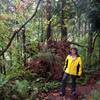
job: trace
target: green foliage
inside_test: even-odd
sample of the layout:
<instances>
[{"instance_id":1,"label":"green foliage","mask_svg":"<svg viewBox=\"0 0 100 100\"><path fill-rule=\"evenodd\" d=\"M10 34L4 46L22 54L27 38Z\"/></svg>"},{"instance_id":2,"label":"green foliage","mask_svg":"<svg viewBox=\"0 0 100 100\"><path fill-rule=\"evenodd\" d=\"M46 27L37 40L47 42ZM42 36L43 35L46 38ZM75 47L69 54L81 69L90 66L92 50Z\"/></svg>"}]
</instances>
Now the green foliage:
<instances>
[{"instance_id":1,"label":"green foliage","mask_svg":"<svg viewBox=\"0 0 100 100\"><path fill-rule=\"evenodd\" d=\"M46 53L42 52L44 53L41 52L37 54L36 57L42 59L44 59L46 61L52 61L53 57L53 54L50 52L44 52Z\"/></svg>"},{"instance_id":2,"label":"green foliage","mask_svg":"<svg viewBox=\"0 0 100 100\"><path fill-rule=\"evenodd\" d=\"M15 86L13 87L14 91L16 91L19 95L23 96L28 95L28 92L31 87L30 86L28 81L26 80L16 80L15 82Z\"/></svg>"},{"instance_id":3,"label":"green foliage","mask_svg":"<svg viewBox=\"0 0 100 100\"><path fill-rule=\"evenodd\" d=\"M35 98L37 93L42 92L47 92L54 89L58 88L60 86L60 82L54 81L48 82L46 83L44 78L40 77L39 77L35 74L33 74L29 71L25 72L24 70L23 72L19 71L22 72L17 75L15 74L9 75L9 77L5 77L4 75L1 76L0 81L0 95L2 95L2 98L5 99L5 98L9 100L14 97L22 99L29 98L30 100L34 100L32 99ZM9 74L11 74L10 72Z\"/></svg>"},{"instance_id":4,"label":"green foliage","mask_svg":"<svg viewBox=\"0 0 100 100\"><path fill-rule=\"evenodd\" d=\"M95 83L100 84L100 80L99 80Z\"/></svg>"},{"instance_id":5,"label":"green foliage","mask_svg":"<svg viewBox=\"0 0 100 100\"><path fill-rule=\"evenodd\" d=\"M89 80L89 75L84 74L79 80L78 78L78 84L85 85L86 85L88 80Z\"/></svg>"},{"instance_id":6,"label":"green foliage","mask_svg":"<svg viewBox=\"0 0 100 100\"><path fill-rule=\"evenodd\" d=\"M3 87L6 83L7 85L8 80L6 79L4 75L0 74L0 87Z\"/></svg>"},{"instance_id":7,"label":"green foliage","mask_svg":"<svg viewBox=\"0 0 100 100\"><path fill-rule=\"evenodd\" d=\"M33 82L34 86L38 88L38 91L47 92L51 90L56 89L60 86L60 82L54 81L46 83L40 82Z\"/></svg>"},{"instance_id":8,"label":"green foliage","mask_svg":"<svg viewBox=\"0 0 100 100\"><path fill-rule=\"evenodd\" d=\"M52 54L53 51L54 50L50 51L52 50L49 50L45 52L37 52L39 53L35 55L34 58L38 58L43 60L47 62L50 62L52 64L55 60L55 63L62 64L61 59L61 58L53 53Z\"/></svg>"},{"instance_id":9,"label":"green foliage","mask_svg":"<svg viewBox=\"0 0 100 100\"><path fill-rule=\"evenodd\" d=\"M47 92L51 90L56 89L61 85L60 82L52 81L53 82L48 82L45 86L46 90L45 91Z\"/></svg>"},{"instance_id":10,"label":"green foliage","mask_svg":"<svg viewBox=\"0 0 100 100\"><path fill-rule=\"evenodd\" d=\"M13 80L11 79L16 79L21 76L24 74L22 73L25 73L23 69L19 68L17 68L13 69L13 70L8 72L7 75L6 79Z\"/></svg>"},{"instance_id":11,"label":"green foliage","mask_svg":"<svg viewBox=\"0 0 100 100\"><path fill-rule=\"evenodd\" d=\"M22 36L20 31L19 34L16 34L20 37L19 38L16 36L13 41L10 47L4 55L4 60L2 56L0 59L0 64L6 66L6 70L7 72L6 76L0 74L0 100L2 95L2 100L12 100L11 95L16 95L20 97L28 97L28 94L31 90L30 94L34 97L37 93L41 91L43 92L47 92L53 89L55 89L59 87L60 83L56 81L53 81L46 83L44 78L40 77L36 74L29 71L24 70L23 62L24 58L23 55L26 54L26 58L30 57L30 59L33 58L38 58L48 62L48 60L51 64L55 61L58 65L63 63L61 59L53 53L52 54L53 50L43 50L46 52L39 51L37 47L39 42L41 42L41 37L43 38L43 42L47 43L46 37L47 29L48 22L46 17L47 17L46 9L48 5L44 5L46 4L46 0L45 1L41 3L40 9L38 10L36 15L33 20L29 21L31 22L26 25L25 35L26 35L25 45L26 47L26 52L23 53ZM93 40L95 36L95 34L99 34L100 28L100 16L100 5L99 0L65 0L67 1L61 0L65 2L65 6L63 10L64 12L64 21L65 25L62 27L66 26L68 35L68 40L79 43L81 45L88 46L88 40L89 40L88 36L89 32L91 29L89 29L89 25L90 23L93 25L92 30L93 32L95 31L99 33L93 33ZM23 5L27 5L28 1L28 0L26 4L24 4L23 0L0 0L1 4L0 5L0 51L6 47L10 40L10 38L13 34L13 32L21 26L32 14L34 10L34 6L36 6L35 2L30 5L25 9L24 9ZM61 2L60 0L56 1L55 0L51 0L52 6L51 10L52 8L51 14L52 18L50 19L51 23L52 33L51 32L53 41L57 40L61 40L61 9ZM100 37L98 37L95 43L94 50L92 54L92 64L96 62L96 61L100 59ZM88 59L87 56L88 51L87 48L80 47L78 46L79 53L82 57L84 62L84 66L86 64ZM89 77L89 75L84 75L82 76L84 77L77 82L83 85L86 84ZM97 89L93 91L93 96L94 100L98 100L100 93ZM95 65L90 68L90 69L94 71L99 69L99 65L97 62ZM14 10L8 8L16 8ZM47 76L50 77L49 73ZM20 9L19 12L16 11ZM20 4L23 2L23 4L21 5ZM86 68L85 71L87 70L88 71ZM20 6L22 7L21 9Z\"/></svg>"},{"instance_id":12,"label":"green foliage","mask_svg":"<svg viewBox=\"0 0 100 100\"><path fill-rule=\"evenodd\" d=\"M92 99L95 100L99 100L100 96L100 90L97 90L95 89L93 90L91 96L92 94Z\"/></svg>"}]
</instances>

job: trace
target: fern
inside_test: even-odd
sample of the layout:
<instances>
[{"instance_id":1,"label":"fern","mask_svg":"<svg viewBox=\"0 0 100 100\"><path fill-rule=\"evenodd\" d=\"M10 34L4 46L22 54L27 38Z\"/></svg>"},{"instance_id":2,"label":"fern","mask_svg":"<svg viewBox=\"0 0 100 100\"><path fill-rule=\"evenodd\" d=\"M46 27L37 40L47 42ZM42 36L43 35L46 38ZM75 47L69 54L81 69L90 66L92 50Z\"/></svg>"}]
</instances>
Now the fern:
<instances>
[{"instance_id":1,"label":"fern","mask_svg":"<svg viewBox=\"0 0 100 100\"><path fill-rule=\"evenodd\" d=\"M23 81L16 80L15 83L14 90L19 94L23 96L27 95L27 93L31 87L29 86L29 82L26 80L21 80Z\"/></svg>"}]
</instances>

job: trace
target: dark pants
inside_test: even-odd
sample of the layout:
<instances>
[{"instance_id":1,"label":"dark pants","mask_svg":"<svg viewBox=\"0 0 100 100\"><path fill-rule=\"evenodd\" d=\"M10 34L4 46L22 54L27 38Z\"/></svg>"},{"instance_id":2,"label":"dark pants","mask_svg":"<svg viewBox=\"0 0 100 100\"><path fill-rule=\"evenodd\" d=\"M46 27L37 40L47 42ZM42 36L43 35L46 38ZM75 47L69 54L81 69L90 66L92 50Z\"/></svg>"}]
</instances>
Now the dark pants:
<instances>
[{"instance_id":1,"label":"dark pants","mask_svg":"<svg viewBox=\"0 0 100 100\"><path fill-rule=\"evenodd\" d=\"M68 78L69 75L65 73L64 74L62 79L61 92L63 95L65 94L65 90ZM76 91L76 76L71 75L72 83L72 92Z\"/></svg>"}]
</instances>

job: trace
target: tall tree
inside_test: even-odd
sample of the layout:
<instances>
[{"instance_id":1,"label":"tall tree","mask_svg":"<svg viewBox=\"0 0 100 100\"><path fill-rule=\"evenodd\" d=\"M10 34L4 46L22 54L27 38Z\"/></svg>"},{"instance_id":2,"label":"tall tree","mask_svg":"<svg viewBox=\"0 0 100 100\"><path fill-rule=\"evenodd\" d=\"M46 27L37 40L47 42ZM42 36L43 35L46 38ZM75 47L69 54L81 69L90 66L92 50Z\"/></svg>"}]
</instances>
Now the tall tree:
<instances>
[{"instance_id":1,"label":"tall tree","mask_svg":"<svg viewBox=\"0 0 100 100\"><path fill-rule=\"evenodd\" d=\"M61 39L67 39L67 27L65 25L64 18L65 10L66 0L61 0Z\"/></svg>"},{"instance_id":2,"label":"tall tree","mask_svg":"<svg viewBox=\"0 0 100 100\"><path fill-rule=\"evenodd\" d=\"M47 23L47 41L50 40L52 40L51 35L51 29L52 31L51 26L51 20L52 16L51 11L52 11L51 0L47 0L46 3L46 11Z\"/></svg>"},{"instance_id":3,"label":"tall tree","mask_svg":"<svg viewBox=\"0 0 100 100\"><path fill-rule=\"evenodd\" d=\"M88 34L88 40L89 38L88 45L88 57L89 59L88 64L90 67L91 63L91 59L94 48L95 42L98 36L99 36L100 30L100 16L99 18L100 14L100 2L98 0L89 1L91 2L89 3L93 5L89 5L91 6L91 8L89 12L89 16L88 17L90 25L90 30ZM93 37L95 33L97 34L94 40L93 42Z\"/></svg>"},{"instance_id":4,"label":"tall tree","mask_svg":"<svg viewBox=\"0 0 100 100\"><path fill-rule=\"evenodd\" d=\"M23 63L25 67L26 65L26 59L27 61L26 56L26 39L25 30L25 26L22 30L22 41L23 53Z\"/></svg>"}]
</instances>

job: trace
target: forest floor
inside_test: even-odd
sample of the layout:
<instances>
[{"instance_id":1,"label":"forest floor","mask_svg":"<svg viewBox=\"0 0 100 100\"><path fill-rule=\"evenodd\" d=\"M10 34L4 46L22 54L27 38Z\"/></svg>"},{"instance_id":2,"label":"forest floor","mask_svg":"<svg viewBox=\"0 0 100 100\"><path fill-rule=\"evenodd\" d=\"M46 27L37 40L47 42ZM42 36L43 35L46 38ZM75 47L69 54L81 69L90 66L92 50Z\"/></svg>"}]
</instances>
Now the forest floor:
<instances>
[{"instance_id":1,"label":"forest floor","mask_svg":"<svg viewBox=\"0 0 100 100\"><path fill-rule=\"evenodd\" d=\"M59 90L55 90L51 91L48 93L40 93L38 96L42 98L41 100L94 100L92 98L92 94L93 90L98 90L100 95L100 84L98 83L99 84L96 84L92 85L94 84L91 85L77 86L77 95L76 96L72 96L71 93L71 86L67 86L66 88L66 92L65 96L61 97L59 94ZM100 98L99 98L95 100L100 100Z\"/></svg>"}]
</instances>

